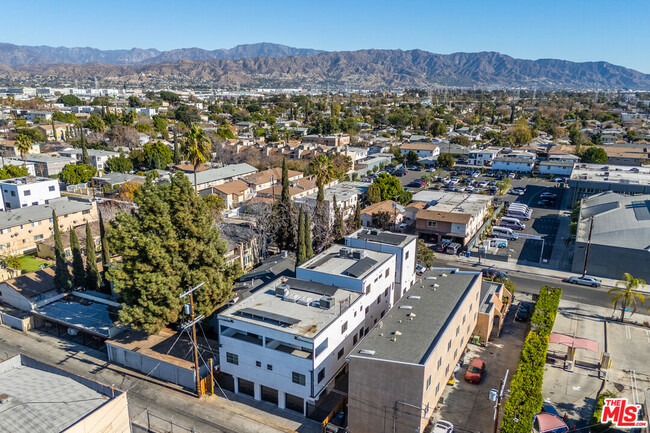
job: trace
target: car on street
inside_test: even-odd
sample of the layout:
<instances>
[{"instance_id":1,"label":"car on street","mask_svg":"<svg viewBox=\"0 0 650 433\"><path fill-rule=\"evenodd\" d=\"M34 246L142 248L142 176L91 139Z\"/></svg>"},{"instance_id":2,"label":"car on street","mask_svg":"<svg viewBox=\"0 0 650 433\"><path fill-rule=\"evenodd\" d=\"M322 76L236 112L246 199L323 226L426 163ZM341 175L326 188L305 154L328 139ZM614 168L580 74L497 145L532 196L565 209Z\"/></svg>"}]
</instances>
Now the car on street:
<instances>
[{"instance_id":1,"label":"car on street","mask_svg":"<svg viewBox=\"0 0 650 433\"><path fill-rule=\"evenodd\" d=\"M454 429L454 425L449 422L444 420L438 420L434 425L431 431L431 433L453 433Z\"/></svg>"},{"instance_id":2,"label":"car on street","mask_svg":"<svg viewBox=\"0 0 650 433\"><path fill-rule=\"evenodd\" d=\"M584 285L594 287L600 287L602 284L602 280L596 278L592 276L583 276L572 276L562 281L573 284Z\"/></svg>"},{"instance_id":3,"label":"car on street","mask_svg":"<svg viewBox=\"0 0 650 433\"><path fill-rule=\"evenodd\" d=\"M537 204L538 206L543 207L551 207L555 205L555 203L553 200L547 199L542 199L537 202Z\"/></svg>"},{"instance_id":4,"label":"car on street","mask_svg":"<svg viewBox=\"0 0 650 433\"><path fill-rule=\"evenodd\" d=\"M553 180L553 182L564 182L565 180L565 178L559 177L555 177Z\"/></svg>"},{"instance_id":5,"label":"car on street","mask_svg":"<svg viewBox=\"0 0 650 433\"><path fill-rule=\"evenodd\" d=\"M474 357L468 365L464 378L468 382L478 384L481 380L485 372L485 362L482 358Z\"/></svg>"},{"instance_id":6,"label":"car on street","mask_svg":"<svg viewBox=\"0 0 650 433\"><path fill-rule=\"evenodd\" d=\"M542 192L539 197L542 199L547 199L554 200L558 198L558 195L554 193L548 192Z\"/></svg>"},{"instance_id":7,"label":"car on street","mask_svg":"<svg viewBox=\"0 0 650 433\"><path fill-rule=\"evenodd\" d=\"M515 315L515 320L524 322L529 320L532 315L532 307L527 304L520 302L517 311Z\"/></svg>"},{"instance_id":8,"label":"car on street","mask_svg":"<svg viewBox=\"0 0 650 433\"><path fill-rule=\"evenodd\" d=\"M496 269L490 268L486 268L481 270L483 278L487 278L492 279L497 278L501 278L505 280L509 280L509 276L505 273Z\"/></svg>"}]
</instances>

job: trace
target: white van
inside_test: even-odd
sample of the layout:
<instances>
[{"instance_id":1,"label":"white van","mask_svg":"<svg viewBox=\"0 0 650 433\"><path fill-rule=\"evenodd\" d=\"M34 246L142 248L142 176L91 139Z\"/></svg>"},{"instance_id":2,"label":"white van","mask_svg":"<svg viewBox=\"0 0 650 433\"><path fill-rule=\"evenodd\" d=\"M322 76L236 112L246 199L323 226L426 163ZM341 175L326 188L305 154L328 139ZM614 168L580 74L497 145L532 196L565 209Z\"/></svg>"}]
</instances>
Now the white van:
<instances>
[{"instance_id":1,"label":"white van","mask_svg":"<svg viewBox=\"0 0 650 433\"><path fill-rule=\"evenodd\" d=\"M501 220L498 226L510 228L517 230L521 230L525 229L526 225L519 220L515 218L511 217L505 217L505 216L501 218Z\"/></svg>"},{"instance_id":2,"label":"white van","mask_svg":"<svg viewBox=\"0 0 650 433\"><path fill-rule=\"evenodd\" d=\"M518 239L518 234L517 234L510 228L496 226L492 228L492 235L495 237L502 238L510 240L514 240Z\"/></svg>"},{"instance_id":3,"label":"white van","mask_svg":"<svg viewBox=\"0 0 650 433\"><path fill-rule=\"evenodd\" d=\"M506 248L508 247L508 243L507 239L499 238L493 238L489 240L489 247L494 248Z\"/></svg>"},{"instance_id":4,"label":"white van","mask_svg":"<svg viewBox=\"0 0 650 433\"><path fill-rule=\"evenodd\" d=\"M520 203L514 202L516 203L511 203L508 207L508 209L518 209L526 211L530 210L530 207L522 203Z\"/></svg>"}]
</instances>

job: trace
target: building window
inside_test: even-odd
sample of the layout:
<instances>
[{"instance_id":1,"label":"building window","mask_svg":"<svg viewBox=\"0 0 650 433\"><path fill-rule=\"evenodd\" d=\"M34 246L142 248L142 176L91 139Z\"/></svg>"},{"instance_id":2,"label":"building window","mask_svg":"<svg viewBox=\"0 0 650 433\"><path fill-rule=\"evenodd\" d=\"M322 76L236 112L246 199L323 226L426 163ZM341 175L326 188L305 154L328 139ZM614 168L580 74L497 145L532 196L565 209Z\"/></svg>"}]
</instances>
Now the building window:
<instances>
[{"instance_id":1,"label":"building window","mask_svg":"<svg viewBox=\"0 0 650 433\"><path fill-rule=\"evenodd\" d=\"M448 352L451 348L452 342L451 343L451 339L448 343Z\"/></svg>"},{"instance_id":2,"label":"building window","mask_svg":"<svg viewBox=\"0 0 650 433\"><path fill-rule=\"evenodd\" d=\"M33 227L36 227L41 225L41 221L34 221L32 224Z\"/></svg>"},{"instance_id":3,"label":"building window","mask_svg":"<svg viewBox=\"0 0 650 433\"><path fill-rule=\"evenodd\" d=\"M344 354L344 348L341 348L338 353L337 355L337 359L341 359ZM356 334L355 335L356 337Z\"/></svg>"},{"instance_id":4,"label":"building window","mask_svg":"<svg viewBox=\"0 0 650 433\"><path fill-rule=\"evenodd\" d=\"M91 213L91 211L89 210L83 210L82 213L82 215L87 215Z\"/></svg>"},{"instance_id":5,"label":"building window","mask_svg":"<svg viewBox=\"0 0 650 433\"><path fill-rule=\"evenodd\" d=\"M439 392L440 387L440 383L438 383L436 387L435 394L437 395Z\"/></svg>"},{"instance_id":6,"label":"building window","mask_svg":"<svg viewBox=\"0 0 650 433\"><path fill-rule=\"evenodd\" d=\"M31 195L31 191L29 190L25 190L24 192L24 196L29 196Z\"/></svg>"},{"instance_id":7,"label":"building window","mask_svg":"<svg viewBox=\"0 0 650 433\"><path fill-rule=\"evenodd\" d=\"M380 304L381 300L381 295L379 295L377 299L377 304Z\"/></svg>"},{"instance_id":8,"label":"building window","mask_svg":"<svg viewBox=\"0 0 650 433\"><path fill-rule=\"evenodd\" d=\"M261 367L262 363L261 365L261 361L256 361L256 367Z\"/></svg>"},{"instance_id":9,"label":"building window","mask_svg":"<svg viewBox=\"0 0 650 433\"><path fill-rule=\"evenodd\" d=\"M366 307L365 310L365 311L366 316L369 312L369 307Z\"/></svg>"},{"instance_id":10,"label":"building window","mask_svg":"<svg viewBox=\"0 0 650 433\"><path fill-rule=\"evenodd\" d=\"M45 237L42 234L34 236L34 240L37 241L35 240L40 240L44 238Z\"/></svg>"},{"instance_id":11,"label":"building window","mask_svg":"<svg viewBox=\"0 0 650 433\"><path fill-rule=\"evenodd\" d=\"M384 296L387 297L388 295L389 290L387 287L384 292Z\"/></svg>"},{"instance_id":12,"label":"building window","mask_svg":"<svg viewBox=\"0 0 650 433\"><path fill-rule=\"evenodd\" d=\"M460 324L458 327L457 325L456 332L456 336L460 335L459 334L460 328Z\"/></svg>"},{"instance_id":13,"label":"building window","mask_svg":"<svg viewBox=\"0 0 650 433\"><path fill-rule=\"evenodd\" d=\"M292 372L292 382L300 385L305 386L306 384L306 379L305 375L296 372Z\"/></svg>"},{"instance_id":14,"label":"building window","mask_svg":"<svg viewBox=\"0 0 650 433\"><path fill-rule=\"evenodd\" d=\"M4 243L6 244L0 244L0 249L5 249L9 248L10 244L8 243Z\"/></svg>"},{"instance_id":15,"label":"building window","mask_svg":"<svg viewBox=\"0 0 650 433\"><path fill-rule=\"evenodd\" d=\"M318 383L322 382L325 377L325 368L323 368L319 371L318 376Z\"/></svg>"},{"instance_id":16,"label":"building window","mask_svg":"<svg viewBox=\"0 0 650 433\"><path fill-rule=\"evenodd\" d=\"M359 338L358 337L356 333L355 333L353 337L353 344L356 345L358 341Z\"/></svg>"},{"instance_id":17,"label":"building window","mask_svg":"<svg viewBox=\"0 0 650 433\"><path fill-rule=\"evenodd\" d=\"M267 364L267 370L271 371L273 370L273 366L271 364Z\"/></svg>"},{"instance_id":18,"label":"building window","mask_svg":"<svg viewBox=\"0 0 650 433\"><path fill-rule=\"evenodd\" d=\"M446 367L445 374L445 376L448 377L449 373L449 368L450 368L448 364Z\"/></svg>"},{"instance_id":19,"label":"building window","mask_svg":"<svg viewBox=\"0 0 650 433\"><path fill-rule=\"evenodd\" d=\"M426 389L428 390L431 384L432 377L430 374L429 376L426 383Z\"/></svg>"},{"instance_id":20,"label":"building window","mask_svg":"<svg viewBox=\"0 0 650 433\"><path fill-rule=\"evenodd\" d=\"M437 368L440 369L441 367L442 357L440 357L437 364Z\"/></svg>"},{"instance_id":21,"label":"building window","mask_svg":"<svg viewBox=\"0 0 650 433\"><path fill-rule=\"evenodd\" d=\"M14 197L16 196L15 191L11 191L11 196Z\"/></svg>"},{"instance_id":22,"label":"building window","mask_svg":"<svg viewBox=\"0 0 650 433\"><path fill-rule=\"evenodd\" d=\"M345 322L341 325L341 333L344 333L348 328L348 323L347 321Z\"/></svg>"},{"instance_id":23,"label":"building window","mask_svg":"<svg viewBox=\"0 0 650 433\"><path fill-rule=\"evenodd\" d=\"M390 273L390 269L386 269L385 276L385 277L389 277Z\"/></svg>"},{"instance_id":24,"label":"building window","mask_svg":"<svg viewBox=\"0 0 650 433\"><path fill-rule=\"evenodd\" d=\"M456 349L454 353L454 359L457 359L457 355L458 349Z\"/></svg>"},{"instance_id":25,"label":"building window","mask_svg":"<svg viewBox=\"0 0 650 433\"><path fill-rule=\"evenodd\" d=\"M236 365L238 365L238 355L236 354L231 353L227 352L226 355L226 361L229 363Z\"/></svg>"},{"instance_id":26,"label":"building window","mask_svg":"<svg viewBox=\"0 0 650 433\"><path fill-rule=\"evenodd\" d=\"M463 325L466 321L466 313L463 317L462 322Z\"/></svg>"},{"instance_id":27,"label":"building window","mask_svg":"<svg viewBox=\"0 0 650 433\"><path fill-rule=\"evenodd\" d=\"M405 256L406 261L409 257L409 253L411 252L407 251L405 255Z\"/></svg>"},{"instance_id":28,"label":"building window","mask_svg":"<svg viewBox=\"0 0 650 433\"><path fill-rule=\"evenodd\" d=\"M49 186L49 191L51 192L55 191L55 186Z\"/></svg>"},{"instance_id":29,"label":"building window","mask_svg":"<svg viewBox=\"0 0 650 433\"><path fill-rule=\"evenodd\" d=\"M6 229L2 229L1 232L3 234L10 233L11 231L11 229L9 228L4 228Z\"/></svg>"},{"instance_id":30,"label":"building window","mask_svg":"<svg viewBox=\"0 0 650 433\"><path fill-rule=\"evenodd\" d=\"M427 221L427 223L428 227L433 228L435 228L437 226L437 222L435 221Z\"/></svg>"},{"instance_id":31,"label":"building window","mask_svg":"<svg viewBox=\"0 0 650 433\"><path fill-rule=\"evenodd\" d=\"M426 405L425 409L424 410L424 414L427 415L430 408L430 405L429 401Z\"/></svg>"}]
</instances>

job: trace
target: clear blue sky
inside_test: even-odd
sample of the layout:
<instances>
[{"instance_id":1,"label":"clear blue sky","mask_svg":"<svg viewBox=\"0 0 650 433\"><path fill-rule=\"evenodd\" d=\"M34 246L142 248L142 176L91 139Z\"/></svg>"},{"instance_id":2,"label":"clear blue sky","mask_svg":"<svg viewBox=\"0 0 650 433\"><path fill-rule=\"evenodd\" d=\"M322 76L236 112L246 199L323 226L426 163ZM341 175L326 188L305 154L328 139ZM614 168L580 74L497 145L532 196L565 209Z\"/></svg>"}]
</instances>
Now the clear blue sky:
<instances>
[{"instance_id":1,"label":"clear blue sky","mask_svg":"<svg viewBox=\"0 0 650 433\"><path fill-rule=\"evenodd\" d=\"M527 0L426 1L384 0L365 1L313 0L290 1L268 0L193 1L189 0L167 1L115 0L103 1L32 0L11 3L10 19L3 20L0 41L22 45L85 46L105 49L129 48L133 47L166 49L192 47L209 49L229 48L242 43L273 42L297 47L330 50L352 50L369 48L406 49L418 48L438 53L494 51L525 59L557 58L575 61L602 60L650 73L650 33L646 25L650 16L650 0L567 0L563 1Z\"/></svg>"}]
</instances>

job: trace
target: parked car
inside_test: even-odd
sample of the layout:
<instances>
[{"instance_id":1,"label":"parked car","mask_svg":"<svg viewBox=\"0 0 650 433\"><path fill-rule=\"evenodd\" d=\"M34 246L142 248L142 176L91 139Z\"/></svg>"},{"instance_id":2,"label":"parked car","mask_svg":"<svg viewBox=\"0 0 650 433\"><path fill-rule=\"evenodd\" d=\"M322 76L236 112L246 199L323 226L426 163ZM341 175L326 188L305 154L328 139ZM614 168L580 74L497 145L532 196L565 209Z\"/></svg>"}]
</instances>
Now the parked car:
<instances>
[{"instance_id":1,"label":"parked car","mask_svg":"<svg viewBox=\"0 0 650 433\"><path fill-rule=\"evenodd\" d=\"M417 275L421 275L425 273L427 269L427 268L423 266L418 264L415 268L416 272Z\"/></svg>"},{"instance_id":2,"label":"parked car","mask_svg":"<svg viewBox=\"0 0 650 433\"><path fill-rule=\"evenodd\" d=\"M409 225L405 223L401 223L398 228L400 232L403 232L408 226Z\"/></svg>"},{"instance_id":3,"label":"parked car","mask_svg":"<svg viewBox=\"0 0 650 433\"><path fill-rule=\"evenodd\" d=\"M481 181L478 185L479 187L484 188L488 187L489 183L488 181Z\"/></svg>"},{"instance_id":4,"label":"parked car","mask_svg":"<svg viewBox=\"0 0 650 433\"><path fill-rule=\"evenodd\" d=\"M511 194L521 196L525 194L525 191L521 189L517 188L514 188L508 191Z\"/></svg>"},{"instance_id":5,"label":"parked car","mask_svg":"<svg viewBox=\"0 0 650 433\"><path fill-rule=\"evenodd\" d=\"M453 242L446 246L445 252L448 254L458 254L459 249L460 251L461 245L458 243Z\"/></svg>"},{"instance_id":6,"label":"parked car","mask_svg":"<svg viewBox=\"0 0 650 433\"><path fill-rule=\"evenodd\" d=\"M565 180L565 178L559 177L555 177L553 180L553 182L564 182Z\"/></svg>"},{"instance_id":7,"label":"parked car","mask_svg":"<svg viewBox=\"0 0 650 433\"><path fill-rule=\"evenodd\" d=\"M515 320L520 321L528 321L532 315L532 308L528 304L522 303L520 301L517 311L515 315Z\"/></svg>"},{"instance_id":8,"label":"parked car","mask_svg":"<svg viewBox=\"0 0 650 433\"><path fill-rule=\"evenodd\" d=\"M422 188L424 185L425 187L425 183L420 181L412 181L406 186L409 187L418 188Z\"/></svg>"},{"instance_id":9,"label":"parked car","mask_svg":"<svg viewBox=\"0 0 650 433\"><path fill-rule=\"evenodd\" d=\"M509 178L514 179L516 176L516 174L514 173L510 173L508 176Z\"/></svg>"},{"instance_id":10,"label":"parked car","mask_svg":"<svg viewBox=\"0 0 650 433\"><path fill-rule=\"evenodd\" d=\"M547 199L554 200L558 198L558 195L554 193L548 192L544 192L540 194L540 198L543 199Z\"/></svg>"},{"instance_id":11,"label":"parked car","mask_svg":"<svg viewBox=\"0 0 650 433\"><path fill-rule=\"evenodd\" d=\"M502 278L505 280L509 280L509 276L505 273L496 269L490 268L486 268L481 270L483 278L488 278L492 279L497 278Z\"/></svg>"},{"instance_id":12,"label":"parked car","mask_svg":"<svg viewBox=\"0 0 650 433\"><path fill-rule=\"evenodd\" d=\"M572 276L562 281L573 284L584 285L594 287L600 287L602 284L602 280L596 278L591 276Z\"/></svg>"},{"instance_id":13,"label":"parked car","mask_svg":"<svg viewBox=\"0 0 650 433\"><path fill-rule=\"evenodd\" d=\"M483 359L475 357L468 365L464 378L466 381L477 384L480 382L485 372L485 363Z\"/></svg>"},{"instance_id":14,"label":"parked car","mask_svg":"<svg viewBox=\"0 0 650 433\"><path fill-rule=\"evenodd\" d=\"M555 203L553 200L547 199L542 199L537 202L538 207L539 206L544 207L551 207L555 205Z\"/></svg>"},{"instance_id":15,"label":"parked car","mask_svg":"<svg viewBox=\"0 0 650 433\"><path fill-rule=\"evenodd\" d=\"M476 171L477 172L474 172L470 175L474 178L476 178L480 176L480 172Z\"/></svg>"},{"instance_id":16,"label":"parked car","mask_svg":"<svg viewBox=\"0 0 650 433\"><path fill-rule=\"evenodd\" d=\"M438 420L434 425L431 431L431 433L453 433L454 429L454 425L449 422L444 420Z\"/></svg>"},{"instance_id":17,"label":"parked car","mask_svg":"<svg viewBox=\"0 0 650 433\"><path fill-rule=\"evenodd\" d=\"M434 250L437 252L443 252L451 242L452 241L444 240L435 245Z\"/></svg>"}]
</instances>

